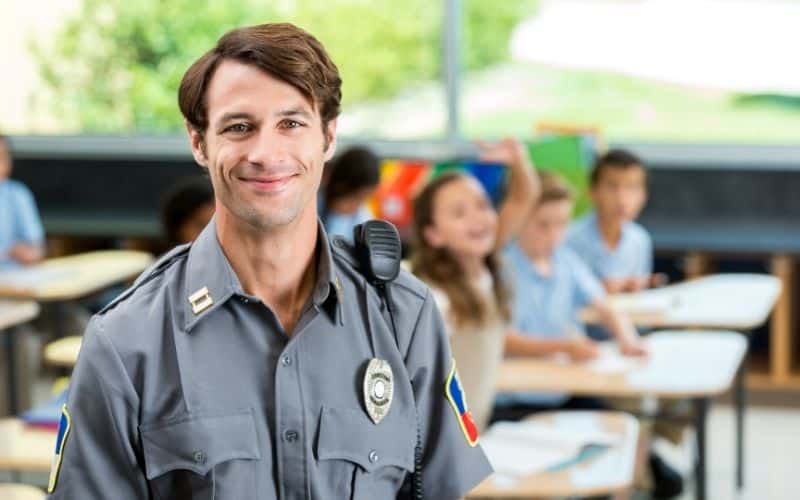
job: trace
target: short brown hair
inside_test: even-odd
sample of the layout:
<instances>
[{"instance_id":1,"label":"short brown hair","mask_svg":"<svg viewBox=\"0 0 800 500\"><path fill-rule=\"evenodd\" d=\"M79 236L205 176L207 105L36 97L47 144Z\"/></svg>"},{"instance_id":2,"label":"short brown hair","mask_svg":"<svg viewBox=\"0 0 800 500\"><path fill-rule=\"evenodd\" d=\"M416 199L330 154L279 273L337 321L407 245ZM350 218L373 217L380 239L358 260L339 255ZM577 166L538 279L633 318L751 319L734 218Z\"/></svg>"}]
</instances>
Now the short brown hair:
<instances>
[{"instance_id":1,"label":"short brown hair","mask_svg":"<svg viewBox=\"0 0 800 500\"><path fill-rule=\"evenodd\" d=\"M338 70L319 41L309 33L289 23L272 23L234 29L221 37L215 47L201 57L186 71L180 84L178 99L181 111L188 123L200 133L205 133L208 126L208 113L206 105L206 95L208 86L216 69L223 60L233 60L259 68L273 77L290 84L305 96L320 113L323 130L327 130L328 123L340 114L341 80Z\"/></svg>"},{"instance_id":2,"label":"short brown hair","mask_svg":"<svg viewBox=\"0 0 800 500\"><path fill-rule=\"evenodd\" d=\"M541 193L537 203L537 207L549 202L568 200L571 201L573 198L573 192L569 185L564 181L562 177L557 174L551 173L540 173Z\"/></svg>"},{"instance_id":3,"label":"short brown hair","mask_svg":"<svg viewBox=\"0 0 800 500\"><path fill-rule=\"evenodd\" d=\"M631 152L623 149L613 149L598 157L592 170L590 177L590 186L595 187L599 182L604 172L610 169L622 169L639 168L646 176L646 171L643 163L640 158Z\"/></svg>"}]
</instances>

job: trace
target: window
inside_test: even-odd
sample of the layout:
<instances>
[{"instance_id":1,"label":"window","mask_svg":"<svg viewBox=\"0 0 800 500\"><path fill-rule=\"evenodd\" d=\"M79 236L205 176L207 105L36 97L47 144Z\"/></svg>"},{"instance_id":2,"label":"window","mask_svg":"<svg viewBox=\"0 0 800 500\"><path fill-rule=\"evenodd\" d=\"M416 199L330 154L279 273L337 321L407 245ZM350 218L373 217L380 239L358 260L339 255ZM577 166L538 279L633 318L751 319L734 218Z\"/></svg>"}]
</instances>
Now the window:
<instances>
[{"instance_id":1,"label":"window","mask_svg":"<svg viewBox=\"0 0 800 500\"><path fill-rule=\"evenodd\" d=\"M517 13L504 60L481 68L468 68L462 83L462 129L467 136L530 135L538 122L557 122L599 128L609 141L760 143L791 143L800 141L800 69L793 62L793 47L800 45L800 2L781 0L742 0L735 2L715 0L625 0L543 1ZM480 36L470 36L470 26L465 26L465 52L478 50L483 43ZM467 10L486 3L481 0L464 0Z\"/></svg>"},{"instance_id":2,"label":"window","mask_svg":"<svg viewBox=\"0 0 800 500\"><path fill-rule=\"evenodd\" d=\"M343 114L340 126L341 134L368 138L403 139L433 138L443 133L446 118L440 74L440 45L443 9L441 3L422 0L375 2L364 0L284 0L280 1L246 0L203 1L190 0L29 0L5 6L0 22L11 63L3 69L17 77L0 79L0 90L13 106L0 116L0 128L11 134L63 133L71 134L156 135L182 133L182 121L177 105L177 87L184 72L197 57L213 46L218 37L232 27L274 21L292 22L308 30L322 41L339 67L343 80ZM409 101L425 108L425 116L415 116L413 121L403 119Z\"/></svg>"},{"instance_id":3,"label":"window","mask_svg":"<svg viewBox=\"0 0 800 500\"><path fill-rule=\"evenodd\" d=\"M182 129L176 102L177 85L187 66L231 27L279 20L293 22L311 31L326 45L342 72L344 99L339 135L363 140L443 140L450 122L461 137L530 136L538 122L600 129L609 142L778 144L800 142L800 70L791 51L800 44L800 0L501 0L381 0L218 0L28 0L4 4L0 21L5 73L14 76L0 80L5 106L0 118L0 130L12 134L176 135ZM450 114L444 81L445 67L454 68L442 58L445 22L460 25L461 71L457 73L459 112ZM455 6L456 15L448 15L445 6Z\"/></svg>"}]
</instances>

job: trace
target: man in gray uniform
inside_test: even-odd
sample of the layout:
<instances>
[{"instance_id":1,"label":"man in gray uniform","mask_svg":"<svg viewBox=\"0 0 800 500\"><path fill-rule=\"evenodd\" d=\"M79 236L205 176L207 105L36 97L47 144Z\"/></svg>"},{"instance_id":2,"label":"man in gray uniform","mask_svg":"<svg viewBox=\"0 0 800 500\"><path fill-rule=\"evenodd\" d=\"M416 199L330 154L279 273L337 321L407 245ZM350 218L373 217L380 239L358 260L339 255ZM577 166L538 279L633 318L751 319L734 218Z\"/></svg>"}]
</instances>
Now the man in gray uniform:
<instances>
[{"instance_id":1,"label":"man in gray uniform","mask_svg":"<svg viewBox=\"0 0 800 500\"><path fill-rule=\"evenodd\" d=\"M49 488L52 499L88 500L169 499L384 499L397 497L404 480L413 473L425 499L457 499L490 473L462 394L441 319L427 288L404 271L390 286L396 337L381 294L369 283L353 249L341 239L329 240L317 218L316 195L324 163L334 154L341 79L318 40L290 24L271 24L233 30L187 71L178 96L196 161L208 170L215 190L216 216L193 245L175 248L138 279L135 285L91 320L63 412Z\"/></svg>"}]
</instances>

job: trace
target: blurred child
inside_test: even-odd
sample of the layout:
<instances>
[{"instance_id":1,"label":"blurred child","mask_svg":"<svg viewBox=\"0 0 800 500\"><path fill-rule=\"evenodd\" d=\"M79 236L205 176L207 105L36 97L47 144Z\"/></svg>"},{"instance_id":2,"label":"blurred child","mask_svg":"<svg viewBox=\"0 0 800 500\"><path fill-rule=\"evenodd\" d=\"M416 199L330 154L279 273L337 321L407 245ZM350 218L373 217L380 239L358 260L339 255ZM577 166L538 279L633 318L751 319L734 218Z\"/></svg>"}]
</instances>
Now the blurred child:
<instances>
[{"instance_id":1,"label":"blurred child","mask_svg":"<svg viewBox=\"0 0 800 500\"><path fill-rule=\"evenodd\" d=\"M598 344L587 337L579 315L581 310L587 307L593 308L605 328L610 331L622 354L628 356L645 356L647 352L631 322L608 305L603 286L583 261L564 244L573 206L572 194L566 184L554 175L542 175L542 195L520 232L518 240L506 249L507 264L513 271L513 326L506 338L506 354L510 356L538 356L562 353L574 361L585 361L598 356ZM492 420L518 420L535 411L558 409L609 409L608 403L595 398L575 397L565 394L501 394ZM653 493L656 498L671 498L680 493L683 487L681 477L656 455L651 453L649 459L653 482Z\"/></svg>"},{"instance_id":2,"label":"blurred child","mask_svg":"<svg viewBox=\"0 0 800 500\"><path fill-rule=\"evenodd\" d=\"M195 240L212 218L215 209L213 189L208 178L204 176L196 176L179 181L167 194L162 205L161 219L165 238L169 247L191 242Z\"/></svg>"},{"instance_id":3,"label":"blurred child","mask_svg":"<svg viewBox=\"0 0 800 500\"><path fill-rule=\"evenodd\" d=\"M538 195L538 182L526 153L518 141L507 139L495 145L483 145L482 160L507 164L510 170L509 191L497 213L481 184L469 174L448 171L430 182L414 200L412 271L428 283L447 326L454 357L473 417L479 429L484 428L488 422L495 393L496 377L503 354L504 336L511 317L511 299L503 277L497 250L515 235Z\"/></svg>"},{"instance_id":4,"label":"blurred child","mask_svg":"<svg viewBox=\"0 0 800 500\"><path fill-rule=\"evenodd\" d=\"M12 167L12 159L9 144L6 138L0 134L0 269L4 269L37 263L43 259L45 254L44 237L44 231L33 196L29 189L23 184L10 178Z\"/></svg>"},{"instance_id":5,"label":"blurred child","mask_svg":"<svg viewBox=\"0 0 800 500\"><path fill-rule=\"evenodd\" d=\"M366 202L378 187L380 178L379 171L380 164L378 158L368 149L361 147L353 147L344 152L329 163L327 167L324 195L321 196L320 211L321 218L328 234L339 234L351 240L353 228L357 225L371 219L372 215L366 206Z\"/></svg>"},{"instance_id":6,"label":"blurred child","mask_svg":"<svg viewBox=\"0 0 800 500\"><path fill-rule=\"evenodd\" d=\"M588 264L594 274L601 279L608 293L634 292L658 283L663 277L652 277L653 248L651 238L645 228L635 222L645 204L647 197L647 175L641 160L630 152L618 149L609 151L597 160L590 179L590 193L595 211L574 222L570 228L567 238L567 245Z\"/></svg>"},{"instance_id":7,"label":"blurred child","mask_svg":"<svg viewBox=\"0 0 800 500\"><path fill-rule=\"evenodd\" d=\"M518 239L505 250L508 267L513 270L513 328L506 337L506 354L512 356L535 356L564 353L574 360L582 361L594 358L598 352L597 344L586 337L579 313L586 307L593 308L617 341L620 350L624 355L640 356L646 353L636 331L626 318L613 310L608 304L601 284L579 257L563 245L573 206L572 195L567 186L554 175L542 175L542 194L523 226ZM531 394L531 395L501 397L506 417L517 412L521 418L534 407L576 408L587 401L570 400L567 395Z\"/></svg>"}]
</instances>

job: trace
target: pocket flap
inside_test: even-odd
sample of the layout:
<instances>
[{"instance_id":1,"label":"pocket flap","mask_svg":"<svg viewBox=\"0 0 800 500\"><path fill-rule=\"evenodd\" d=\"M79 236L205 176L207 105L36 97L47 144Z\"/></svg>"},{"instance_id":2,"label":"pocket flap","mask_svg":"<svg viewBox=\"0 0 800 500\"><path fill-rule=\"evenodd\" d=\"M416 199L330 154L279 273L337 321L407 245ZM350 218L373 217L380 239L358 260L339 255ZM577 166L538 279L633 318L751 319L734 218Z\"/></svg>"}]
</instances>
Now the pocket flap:
<instances>
[{"instance_id":1,"label":"pocket flap","mask_svg":"<svg viewBox=\"0 0 800 500\"><path fill-rule=\"evenodd\" d=\"M393 465L413 472L415 444L417 435L415 419L398 411L390 411L379 424L374 424L364 411L359 410L325 407L322 411L317 450L319 460L341 459L353 462L368 472L386 465Z\"/></svg>"},{"instance_id":2,"label":"pocket flap","mask_svg":"<svg viewBox=\"0 0 800 500\"><path fill-rule=\"evenodd\" d=\"M145 460L146 478L150 480L173 470L188 470L204 476L217 464L234 459L261 459L253 415L249 409L235 413L215 414L191 414L167 421L140 426Z\"/></svg>"}]
</instances>

